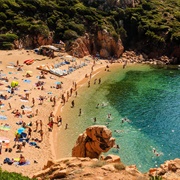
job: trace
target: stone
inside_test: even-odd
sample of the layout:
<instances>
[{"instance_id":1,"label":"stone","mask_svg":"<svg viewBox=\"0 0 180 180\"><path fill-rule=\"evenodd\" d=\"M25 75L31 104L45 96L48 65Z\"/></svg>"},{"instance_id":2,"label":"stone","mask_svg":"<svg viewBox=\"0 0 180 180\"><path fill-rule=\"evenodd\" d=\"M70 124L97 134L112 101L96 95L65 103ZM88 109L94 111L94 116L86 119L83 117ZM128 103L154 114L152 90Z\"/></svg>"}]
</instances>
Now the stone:
<instances>
[{"instance_id":1,"label":"stone","mask_svg":"<svg viewBox=\"0 0 180 180\"><path fill-rule=\"evenodd\" d=\"M44 170L55 164L55 162L51 160L48 160L47 165L44 166L43 169Z\"/></svg>"},{"instance_id":2,"label":"stone","mask_svg":"<svg viewBox=\"0 0 180 180\"><path fill-rule=\"evenodd\" d=\"M83 134L80 134L76 142L76 145L73 147L72 152L72 156L75 157L83 157L98 158L102 152L106 152L110 149L115 145L115 140L116 139L112 138L112 133L106 126L102 126L94 125L96 126L91 126L88 128L86 130Z\"/></svg>"},{"instance_id":3,"label":"stone","mask_svg":"<svg viewBox=\"0 0 180 180\"><path fill-rule=\"evenodd\" d=\"M95 55L98 54L103 58L108 58L112 56L119 58L122 54L124 50L121 39L120 38L117 40L105 29L104 29L100 31L97 31L97 35L91 36L87 33L84 36L77 38L67 50L68 51L70 55L72 55L76 57L81 57L81 58L88 55L93 54Z\"/></svg>"},{"instance_id":4,"label":"stone","mask_svg":"<svg viewBox=\"0 0 180 180\"><path fill-rule=\"evenodd\" d=\"M58 170L54 172L53 173L53 174L48 177L50 178L48 179L53 180L57 178L65 178L67 175L67 170L65 169L60 171Z\"/></svg>"},{"instance_id":5,"label":"stone","mask_svg":"<svg viewBox=\"0 0 180 180\"><path fill-rule=\"evenodd\" d=\"M105 157L104 160L108 162L116 163L120 162L120 157L116 155L109 155Z\"/></svg>"},{"instance_id":6,"label":"stone","mask_svg":"<svg viewBox=\"0 0 180 180\"><path fill-rule=\"evenodd\" d=\"M101 169L109 171L115 171L115 169L113 165L112 164L109 164L102 166Z\"/></svg>"}]
</instances>

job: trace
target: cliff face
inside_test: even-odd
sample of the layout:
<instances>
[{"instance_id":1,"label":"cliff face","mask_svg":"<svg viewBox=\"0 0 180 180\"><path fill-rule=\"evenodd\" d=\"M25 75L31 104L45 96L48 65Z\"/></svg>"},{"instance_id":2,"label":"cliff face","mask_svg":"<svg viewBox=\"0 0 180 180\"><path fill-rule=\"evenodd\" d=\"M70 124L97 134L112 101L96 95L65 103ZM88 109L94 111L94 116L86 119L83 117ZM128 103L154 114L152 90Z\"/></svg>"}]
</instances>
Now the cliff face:
<instances>
[{"instance_id":1,"label":"cliff face","mask_svg":"<svg viewBox=\"0 0 180 180\"><path fill-rule=\"evenodd\" d=\"M51 35L48 36L50 37L44 37L44 36L40 34L36 36L32 36L28 35L23 38L19 40L15 41L14 42L15 49L23 48L27 48L38 47L42 45L51 45L53 42L53 36Z\"/></svg>"},{"instance_id":2,"label":"cliff face","mask_svg":"<svg viewBox=\"0 0 180 180\"><path fill-rule=\"evenodd\" d=\"M124 50L124 48L120 39L117 39L110 34L110 33L105 30L101 30L103 31L98 31L96 36L90 37L90 35L89 34L85 34L85 36L79 38L74 41L71 46L66 50L72 55L79 57L83 57L87 55L93 54L94 55L98 54L103 58L107 58L113 56L117 58L119 58L122 54Z\"/></svg>"}]
</instances>

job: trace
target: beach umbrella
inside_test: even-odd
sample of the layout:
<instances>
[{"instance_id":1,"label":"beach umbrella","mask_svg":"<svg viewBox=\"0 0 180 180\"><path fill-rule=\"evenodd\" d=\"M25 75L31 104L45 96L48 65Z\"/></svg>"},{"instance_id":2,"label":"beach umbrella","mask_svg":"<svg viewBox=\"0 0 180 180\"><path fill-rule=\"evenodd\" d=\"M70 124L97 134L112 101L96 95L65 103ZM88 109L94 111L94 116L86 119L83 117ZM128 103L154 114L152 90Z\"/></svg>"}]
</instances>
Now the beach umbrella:
<instances>
[{"instance_id":1,"label":"beach umbrella","mask_svg":"<svg viewBox=\"0 0 180 180\"><path fill-rule=\"evenodd\" d=\"M24 132L25 129L22 127L17 130L18 134L22 134L20 133Z\"/></svg>"},{"instance_id":2,"label":"beach umbrella","mask_svg":"<svg viewBox=\"0 0 180 180\"><path fill-rule=\"evenodd\" d=\"M62 83L60 82L55 82L55 84L60 85Z\"/></svg>"},{"instance_id":3,"label":"beach umbrella","mask_svg":"<svg viewBox=\"0 0 180 180\"><path fill-rule=\"evenodd\" d=\"M16 81L12 81L11 83L11 87L13 87L18 86L18 82Z\"/></svg>"}]
</instances>

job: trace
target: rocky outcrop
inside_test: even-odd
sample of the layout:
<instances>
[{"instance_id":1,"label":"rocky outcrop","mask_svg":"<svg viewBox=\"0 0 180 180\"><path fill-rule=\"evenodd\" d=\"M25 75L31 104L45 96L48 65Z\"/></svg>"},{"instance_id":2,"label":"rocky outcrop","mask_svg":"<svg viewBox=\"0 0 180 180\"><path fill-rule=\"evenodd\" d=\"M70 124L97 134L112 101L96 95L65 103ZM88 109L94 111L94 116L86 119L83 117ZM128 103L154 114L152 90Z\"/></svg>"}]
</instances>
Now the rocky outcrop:
<instances>
[{"instance_id":1,"label":"rocky outcrop","mask_svg":"<svg viewBox=\"0 0 180 180\"><path fill-rule=\"evenodd\" d=\"M72 179L76 180L83 179L109 179L132 180L148 180L152 177L160 177L165 180L180 180L180 159L176 159L167 161L158 168L151 168L148 173L142 173L138 171L136 165L125 166L121 161L119 156L113 155L109 155L105 157L101 157L101 159L79 158L75 157L63 158L55 161L51 160L48 161L47 164L41 171L34 174L33 178L37 178L39 180L45 180L43 179L51 180L63 178L66 179Z\"/></svg>"},{"instance_id":2,"label":"rocky outcrop","mask_svg":"<svg viewBox=\"0 0 180 180\"><path fill-rule=\"evenodd\" d=\"M140 178L144 180L149 180L148 175L141 174L137 169L136 166L127 166L127 167L121 162L119 156L109 155L108 156L101 160L96 159L84 158L63 158L59 160L53 161L48 161L47 165L43 168L43 170L34 174L33 178L35 178L39 180L43 180L45 179L50 180L61 179L71 179L75 180L84 179L115 179L136 180Z\"/></svg>"},{"instance_id":3,"label":"rocky outcrop","mask_svg":"<svg viewBox=\"0 0 180 180\"><path fill-rule=\"evenodd\" d=\"M113 56L117 58L119 58L122 54L124 50L121 39L113 37L109 32L104 29L105 30L99 31L98 31L96 36L92 37L90 37L90 35L86 33L85 36L79 38L74 41L68 51L69 51L70 54L77 57L83 57L87 55L93 54L94 55L99 54L101 58L108 58Z\"/></svg>"},{"instance_id":4,"label":"rocky outcrop","mask_svg":"<svg viewBox=\"0 0 180 180\"><path fill-rule=\"evenodd\" d=\"M14 45L15 47L13 48L17 49L26 48L38 47L42 45L51 45L53 42L53 37L51 33L49 36L50 37L44 37L44 36L39 34L38 36L32 36L28 35L23 38L19 40L14 41Z\"/></svg>"},{"instance_id":5,"label":"rocky outcrop","mask_svg":"<svg viewBox=\"0 0 180 180\"><path fill-rule=\"evenodd\" d=\"M76 145L73 147L72 152L72 156L75 157L83 157L98 158L102 152L106 152L110 150L115 144L115 140L116 139L112 138L112 133L106 126L102 126L94 125L96 126L92 126L88 127L84 133L79 135L78 140L77 138Z\"/></svg>"},{"instance_id":6,"label":"rocky outcrop","mask_svg":"<svg viewBox=\"0 0 180 180\"><path fill-rule=\"evenodd\" d=\"M173 159L175 160L170 160L165 162L165 163L160 165L160 167L156 168L151 168L149 171L149 176L153 176L157 175L162 177L163 179L172 180L179 180L180 178L180 159Z\"/></svg>"}]
</instances>

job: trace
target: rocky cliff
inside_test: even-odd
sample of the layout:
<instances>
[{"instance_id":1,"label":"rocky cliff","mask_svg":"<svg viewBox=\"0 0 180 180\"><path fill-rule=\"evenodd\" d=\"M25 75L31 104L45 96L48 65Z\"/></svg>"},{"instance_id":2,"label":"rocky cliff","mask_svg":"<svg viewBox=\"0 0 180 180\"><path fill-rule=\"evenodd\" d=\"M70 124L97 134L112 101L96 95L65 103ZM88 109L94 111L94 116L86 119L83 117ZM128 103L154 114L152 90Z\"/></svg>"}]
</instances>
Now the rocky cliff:
<instances>
[{"instance_id":1,"label":"rocky cliff","mask_svg":"<svg viewBox=\"0 0 180 180\"><path fill-rule=\"evenodd\" d=\"M68 158L64 158L59 160L53 161L48 161L47 165L43 168L43 170L35 174L33 177L39 179L37 180L42 180L46 179L49 180L62 179L81 180L79 179L86 180L92 180L90 179L99 180L103 180L107 179L112 180L116 179L123 180L137 180L138 178L142 180L149 180L148 175L144 175L137 170L136 166L126 166L121 162L119 156L110 155L108 156L102 160L86 158L78 158L74 157Z\"/></svg>"},{"instance_id":2,"label":"rocky cliff","mask_svg":"<svg viewBox=\"0 0 180 180\"><path fill-rule=\"evenodd\" d=\"M76 144L72 150L72 157L83 157L98 158L102 152L106 152L110 150L115 144L115 140L116 139L112 138L112 133L106 126L102 126L94 125L96 126L92 126L88 127L84 133L79 135L78 140L77 138Z\"/></svg>"},{"instance_id":3,"label":"rocky cliff","mask_svg":"<svg viewBox=\"0 0 180 180\"><path fill-rule=\"evenodd\" d=\"M116 37L114 37L105 29L101 31L98 31L96 36L92 36L86 33L85 36L79 38L75 40L72 44L67 50L72 55L79 57L83 57L87 55L92 54L94 55L99 54L101 58L108 58L113 56L117 58L119 58L122 54L124 50L121 39Z\"/></svg>"},{"instance_id":4,"label":"rocky cliff","mask_svg":"<svg viewBox=\"0 0 180 180\"><path fill-rule=\"evenodd\" d=\"M112 180L116 179L121 180L152 180L156 177L163 180L180 180L180 159L178 159L167 161L158 168L151 168L148 173L144 173L139 172L135 165L126 166L121 162L120 157L113 155L109 155L105 157L101 157L101 159L95 159L97 158L92 159L88 158L79 158L75 157L63 158L55 161L49 160L46 166L43 167L42 171L38 172L34 174L33 178L37 178L39 180L44 180L67 179L80 180L78 179L89 180L93 179L96 180L105 180L107 179Z\"/></svg>"}]
</instances>

